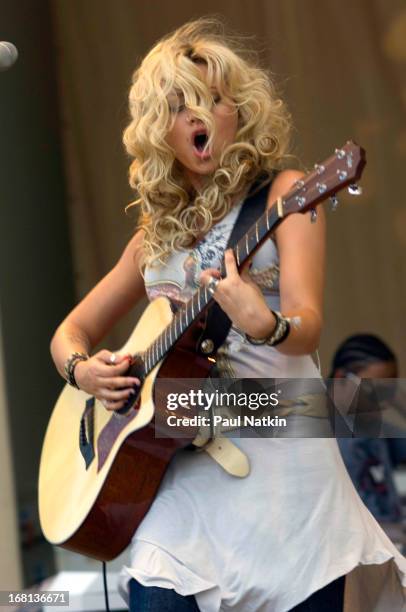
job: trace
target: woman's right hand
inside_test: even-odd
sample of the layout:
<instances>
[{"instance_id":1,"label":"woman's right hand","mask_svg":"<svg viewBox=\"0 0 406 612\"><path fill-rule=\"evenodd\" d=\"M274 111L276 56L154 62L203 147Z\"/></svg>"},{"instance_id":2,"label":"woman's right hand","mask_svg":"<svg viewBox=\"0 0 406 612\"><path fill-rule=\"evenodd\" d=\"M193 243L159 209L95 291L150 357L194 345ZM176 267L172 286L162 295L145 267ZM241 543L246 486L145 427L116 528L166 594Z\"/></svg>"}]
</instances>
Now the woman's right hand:
<instances>
[{"instance_id":1,"label":"woman's right hand","mask_svg":"<svg viewBox=\"0 0 406 612\"><path fill-rule=\"evenodd\" d=\"M131 354L126 354L112 353L105 349L100 351L85 361L79 361L76 365L74 371L74 376L79 388L102 402L106 409L111 410L117 410L123 407L128 398L135 393L134 386L138 386L141 384L138 378L123 375L128 369L131 362Z\"/></svg>"}]
</instances>

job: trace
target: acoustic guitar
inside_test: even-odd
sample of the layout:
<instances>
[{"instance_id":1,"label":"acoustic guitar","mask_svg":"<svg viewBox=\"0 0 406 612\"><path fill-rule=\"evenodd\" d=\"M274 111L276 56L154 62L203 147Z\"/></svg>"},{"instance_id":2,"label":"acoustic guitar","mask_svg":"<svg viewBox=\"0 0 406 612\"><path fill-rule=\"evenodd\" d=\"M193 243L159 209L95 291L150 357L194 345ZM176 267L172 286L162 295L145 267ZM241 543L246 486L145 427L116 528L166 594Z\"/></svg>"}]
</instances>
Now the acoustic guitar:
<instances>
[{"instance_id":1,"label":"acoustic guitar","mask_svg":"<svg viewBox=\"0 0 406 612\"><path fill-rule=\"evenodd\" d=\"M170 301L164 297L157 298L147 307L122 351L134 356L127 375L140 377L142 384L138 393L130 398L125 406L117 412L107 411L99 400L66 384L58 399L48 425L42 451L39 479L39 511L42 530L49 542L97 559L106 561L114 558L128 545L136 529L149 509L171 458L180 449L189 445L199 430L189 427L175 436L162 428L168 409L162 395L156 391L160 379L206 378L212 367L216 356L200 344L208 310L213 304L213 299L206 287L201 287L186 304L174 312ZM354 195L360 191L355 183L360 177L365 163L365 151L354 143L348 142L296 183L290 191L265 212L233 248L239 270L288 214L310 211L313 216L319 203L331 196L333 207L337 205L336 193L347 186Z\"/></svg>"}]
</instances>

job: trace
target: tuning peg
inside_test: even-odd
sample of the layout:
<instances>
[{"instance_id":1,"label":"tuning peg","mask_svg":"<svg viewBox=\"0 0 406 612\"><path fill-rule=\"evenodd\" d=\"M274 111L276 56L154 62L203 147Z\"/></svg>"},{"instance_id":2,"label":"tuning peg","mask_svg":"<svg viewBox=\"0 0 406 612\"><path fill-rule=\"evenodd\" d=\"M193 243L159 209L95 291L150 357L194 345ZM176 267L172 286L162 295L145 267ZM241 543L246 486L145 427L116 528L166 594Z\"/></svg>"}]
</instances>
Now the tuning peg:
<instances>
[{"instance_id":1,"label":"tuning peg","mask_svg":"<svg viewBox=\"0 0 406 612\"><path fill-rule=\"evenodd\" d=\"M331 209L333 212L337 209L339 202L338 198L336 194L333 194L330 198L331 205Z\"/></svg>"},{"instance_id":2,"label":"tuning peg","mask_svg":"<svg viewBox=\"0 0 406 612\"><path fill-rule=\"evenodd\" d=\"M324 183L317 182L316 185L316 187L321 194L325 192L327 189L327 185Z\"/></svg>"},{"instance_id":3,"label":"tuning peg","mask_svg":"<svg viewBox=\"0 0 406 612\"><path fill-rule=\"evenodd\" d=\"M361 187L357 184L353 183L348 186L348 190L349 194L358 196L362 194L362 187Z\"/></svg>"},{"instance_id":4,"label":"tuning peg","mask_svg":"<svg viewBox=\"0 0 406 612\"><path fill-rule=\"evenodd\" d=\"M310 210L311 216L311 223L315 223L317 219L317 211L316 209L312 209Z\"/></svg>"},{"instance_id":5,"label":"tuning peg","mask_svg":"<svg viewBox=\"0 0 406 612\"><path fill-rule=\"evenodd\" d=\"M342 149L335 149L335 153L338 158L339 159L343 159L345 156L345 151Z\"/></svg>"},{"instance_id":6,"label":"tuning peg","mask_svg":"<svg viewBox=\"0 0 406 612\"><path fill-rule=\"evenodd\" d=\"M314 168L319 175L323 173L325 170L325 166L321 164L317 164L317 162L314 166Z\"/></svg>"}]
</instances>

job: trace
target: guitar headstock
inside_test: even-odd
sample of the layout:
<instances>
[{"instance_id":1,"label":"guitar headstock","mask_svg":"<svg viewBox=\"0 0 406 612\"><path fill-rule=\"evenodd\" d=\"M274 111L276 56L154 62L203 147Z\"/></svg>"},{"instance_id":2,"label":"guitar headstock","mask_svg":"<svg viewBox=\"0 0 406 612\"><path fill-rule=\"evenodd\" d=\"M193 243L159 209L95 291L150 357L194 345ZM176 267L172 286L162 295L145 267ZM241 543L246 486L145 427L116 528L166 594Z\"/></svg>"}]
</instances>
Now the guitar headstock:
<instances>
[{"instance_id":1,"label":"guitar headstock","mask_svg":"<svg viewBox=\"0 0 406 612\"><path fill-rule=\"evenodd\" d=\"M337 192L348 185L351 193L357 194L357 187L355 183L361 176L364 167L366 163L366 154L364 149L353 142L349 140L342 148L336 149L335 154L324 161L315 165L314 170L295 183L293 187L283 199L283 208L284 214L299 212L305 212L315 207L319 203L330 196L334 197Z\"/></svg>"}]
</instances>

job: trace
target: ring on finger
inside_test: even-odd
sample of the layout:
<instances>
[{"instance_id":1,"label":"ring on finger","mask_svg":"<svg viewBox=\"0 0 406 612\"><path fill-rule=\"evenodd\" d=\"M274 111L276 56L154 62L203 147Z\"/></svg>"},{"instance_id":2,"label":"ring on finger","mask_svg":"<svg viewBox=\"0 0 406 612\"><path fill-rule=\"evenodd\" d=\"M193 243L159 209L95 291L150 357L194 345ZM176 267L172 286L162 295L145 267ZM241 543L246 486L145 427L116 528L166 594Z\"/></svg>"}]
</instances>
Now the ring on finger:
<instances>
[{"instance_id":1,"label":"ring on finger","mask_svg":"<svg viewBox=\"0 0 406 612\"><path fill-rule=\"evenodd\" d=\"M211 295L213 295L220 281L220 280L214 277L210 277L210 279L207 285L207 289Z\"/></svg>"},{"instance_id":2,"label":"ring on finger","mask_svg":"<svg viewBox=\"0 0 406 612\"><path fill-rule=\"evenodd\" d=\"M110 359L110 363L113 364L117 361L116 360L117 357L115 353L113 353L112 355L111 353Z\"/></svg>"}]
</instances>

